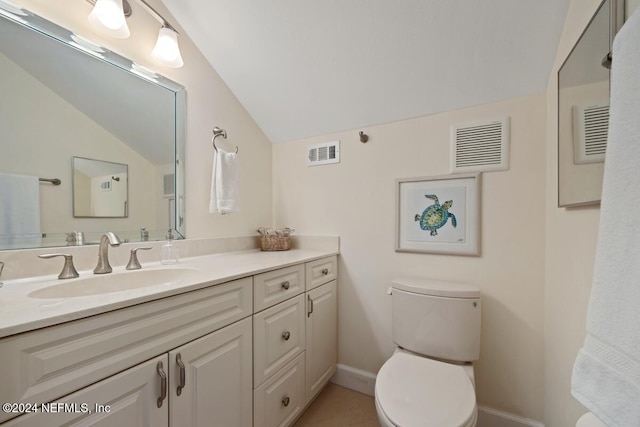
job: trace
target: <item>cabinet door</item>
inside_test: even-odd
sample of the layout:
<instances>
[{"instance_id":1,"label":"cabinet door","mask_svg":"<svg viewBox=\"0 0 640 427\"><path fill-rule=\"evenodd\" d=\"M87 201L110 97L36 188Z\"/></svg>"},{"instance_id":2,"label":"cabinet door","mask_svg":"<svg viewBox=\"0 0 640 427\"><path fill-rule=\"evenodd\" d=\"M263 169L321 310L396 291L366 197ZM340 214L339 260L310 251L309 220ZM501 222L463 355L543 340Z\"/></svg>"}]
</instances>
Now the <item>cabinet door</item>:
<instances>
[{"instance_id":1,"label":"cabinet door","mask_svg":"<svg viewBox=\"0 0 640 427\"><path fill-rule=\"evenodd\" d=\"M172 426L189 426L251 427L252 421L252 323L249 317L169 352L169 362L171 367L170 382L170 418Z\"/></svg>"},{"instance_id":2,"label":"cabinet door","mask_svg":"<svg viewBox=\"0 0 640 427\"><path fill-rule=\"evenodd\" d=\"M307 403L320 391L334 373L336 369L337 359L337 288L336 281L332 281L307 293L306 347L306 397Z\"/></svg>"},{"instance_id":3,"label":"cabinet door","mask_svg":"<svg viewBox=\"0 0 640 427\"><path fill-rule=\"evenodd\" d=\"M72 426L96 426L109 427L113 426L130 427L168 427L168 402L166 397L158 403L162 393L162 389L167 390L168 377L166 375L168 367L168 357L164 354L83 389L48 405L39 405L38 412L24 415L7 422L2 426L39 427ZM166 376L163 383L159 369Z\"/></svg>"}]
</instances>

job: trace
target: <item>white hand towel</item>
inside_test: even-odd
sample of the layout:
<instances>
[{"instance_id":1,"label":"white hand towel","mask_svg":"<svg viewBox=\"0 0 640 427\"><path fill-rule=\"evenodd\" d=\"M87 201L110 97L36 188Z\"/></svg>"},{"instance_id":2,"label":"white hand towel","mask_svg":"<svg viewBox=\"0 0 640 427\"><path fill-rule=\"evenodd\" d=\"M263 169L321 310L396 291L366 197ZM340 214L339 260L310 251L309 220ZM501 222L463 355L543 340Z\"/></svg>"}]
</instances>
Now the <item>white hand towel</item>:
<instances>
[{"instance_id":1,"label":"white hand towel","mask_svg":"<svg viewBox=\"0 0 640 427\"><path fill-rule=\"evenodd\" d=\"M214 152L213 170L211 188L211 196L209 210L212 213L216 213L225 214L239 211L239 170L237 156L236 152L228 153L219 149Z\"/></svg>"},{"instance_id":2,"label":"white hand towel","mask_svg":"<svg viewBox=\"0 0 640 427\"><path fill-rule=\"evenodd\" d=\"M32 176L0 173L0 238L2 246L6 248L27 248L40 246L41 240L40 209L40 190L38 177Z\"/></svg>"},{"instance_id":3,"label":"white hand towel","mask_svg":"<svg viewBox=\"0 0 640 427\"><path fill-rule=\"evenodd\" d=\"M587 337L575 361L572 380L572 394L606 424L611 427L640 427L640 214L640 106L640 13L636 12L618 33L614 42L611 81L610 120L604 175L600 223L593 282L586 325Z\"/></svg>"}]
</instances>

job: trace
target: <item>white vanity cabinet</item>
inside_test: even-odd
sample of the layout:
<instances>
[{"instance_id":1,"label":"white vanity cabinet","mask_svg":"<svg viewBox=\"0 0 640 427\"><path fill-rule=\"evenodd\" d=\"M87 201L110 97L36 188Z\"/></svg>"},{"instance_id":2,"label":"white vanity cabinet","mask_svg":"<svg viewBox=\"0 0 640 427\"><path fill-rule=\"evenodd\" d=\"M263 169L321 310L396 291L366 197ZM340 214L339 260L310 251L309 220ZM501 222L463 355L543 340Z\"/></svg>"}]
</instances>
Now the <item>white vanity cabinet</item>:
<instances>
[{"instance_id":1,"label":"white vanity cabinet","mask_svg":"<svg viewBox=\"0 0 640 427\"><path fill-rule=\"evenodd\" d=\"M49 412L23 413L0 412L0 425L5 426L66 426L79 425L171 427L197 426L244 427L290 426L335 372L337 351L336 284L336 255L294 265L76 320L5 337L0 339L0 401L30 404L50 403Z\"/></svg>"}]
</instances>

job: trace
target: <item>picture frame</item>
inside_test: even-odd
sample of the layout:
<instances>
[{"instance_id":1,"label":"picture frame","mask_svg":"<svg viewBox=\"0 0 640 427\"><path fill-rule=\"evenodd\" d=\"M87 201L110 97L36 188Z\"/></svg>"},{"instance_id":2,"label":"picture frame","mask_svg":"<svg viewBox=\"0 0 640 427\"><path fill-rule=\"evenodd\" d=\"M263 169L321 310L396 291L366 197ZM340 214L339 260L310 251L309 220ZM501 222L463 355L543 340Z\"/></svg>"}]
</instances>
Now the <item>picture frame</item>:
<instances>
[{"instance_id":1,"label":"picture frame","mask_svg":"<svg viewBox=\"0 0 640 427\"><path fill-rule=\"evenodd\" d=\"M480 205L481 173L396 179L396 219L395 248L396 252L447 254L473 256L480 256Z\"/></svg>"}]
</instances>

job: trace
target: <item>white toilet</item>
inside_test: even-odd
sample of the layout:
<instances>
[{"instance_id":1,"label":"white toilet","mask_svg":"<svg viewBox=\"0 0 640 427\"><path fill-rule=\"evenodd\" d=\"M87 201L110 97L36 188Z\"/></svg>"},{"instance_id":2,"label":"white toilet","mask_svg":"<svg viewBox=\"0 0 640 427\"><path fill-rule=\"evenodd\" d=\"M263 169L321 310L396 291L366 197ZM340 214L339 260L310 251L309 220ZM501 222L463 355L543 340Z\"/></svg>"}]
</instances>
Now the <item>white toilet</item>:
<instances>
[{"instance_id":1,"label":"white toilet","mask_svg":"<svg viewBox=\"0 0 640 427\"><path fill-rule=\"evenodd\" d=\"M479 288L467 285L423 279L395 279L392 284L392 317L393 339L398 347L392 357L384 363L377 376L375 387L375 402L380 424L385 427L475 427L477 419L477 411L472 361L479 360L481 312Z\"/></svg>"}]
</instances>

